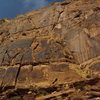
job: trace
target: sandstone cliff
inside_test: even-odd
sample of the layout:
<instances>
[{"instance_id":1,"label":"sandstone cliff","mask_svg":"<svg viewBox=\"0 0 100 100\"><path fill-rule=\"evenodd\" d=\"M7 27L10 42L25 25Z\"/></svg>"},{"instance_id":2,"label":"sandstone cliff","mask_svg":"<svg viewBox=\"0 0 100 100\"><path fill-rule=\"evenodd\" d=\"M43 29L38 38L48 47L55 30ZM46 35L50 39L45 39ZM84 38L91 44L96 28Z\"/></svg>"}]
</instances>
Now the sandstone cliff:
<instances>
[{"instance_id":1,"label":"sandstone cliff","mask_svg":"<svg viewBox=\"0 0 100 100\"><path fill-rule=\"evenodd\" d=\"M30 12L24 15L20 15L14 19L9 20L5 19L0 20L0 88L0 100L12 100L10 99L17 100L35 100L33 99L40 100L74 100L78 99L87 100L95 100L100 97L100 0L65 0L64 2L56 3L44 8Z\"/></svg>"}]
</instances>

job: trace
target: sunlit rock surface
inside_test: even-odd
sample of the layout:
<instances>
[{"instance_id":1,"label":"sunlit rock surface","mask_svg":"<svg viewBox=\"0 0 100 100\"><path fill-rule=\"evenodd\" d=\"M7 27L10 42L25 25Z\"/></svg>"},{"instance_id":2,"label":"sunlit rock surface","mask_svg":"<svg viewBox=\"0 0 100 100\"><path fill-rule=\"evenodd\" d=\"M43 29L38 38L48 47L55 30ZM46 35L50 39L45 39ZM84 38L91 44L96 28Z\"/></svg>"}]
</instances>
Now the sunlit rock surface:
<instances>
[{"instance_id":1,"label":"sunlit rock surface","mask_svg":"<svg viewBox=\"0 0 100 100\"><path fill-rule=\"evenodd\" d=\"M9 20L5 19L0 20L0 87L1 85L0 91L1 93L0 98L7 99L19 98L18 100L22 99L27 100L26 97L30 100L36 99L37 100L54 99L59 97L62 100L65 98L69 100L71 98L74 100L75 98L79 98L83 100L91 98L95 100L95 99L100 97L100 93L97 91L100 91L100 51L100 0L67 0L66 1L54 4L44 8L34 11L28 13L23 15L20 15L14 19ZM89 93L85 92L89 90ZM54 92L56 94L50 94ZM94 89L96 91L91 91ZM84 93L81 91L83 89ZM76 90L76 95L75 93Z\"/></svg>"}]
</instances>

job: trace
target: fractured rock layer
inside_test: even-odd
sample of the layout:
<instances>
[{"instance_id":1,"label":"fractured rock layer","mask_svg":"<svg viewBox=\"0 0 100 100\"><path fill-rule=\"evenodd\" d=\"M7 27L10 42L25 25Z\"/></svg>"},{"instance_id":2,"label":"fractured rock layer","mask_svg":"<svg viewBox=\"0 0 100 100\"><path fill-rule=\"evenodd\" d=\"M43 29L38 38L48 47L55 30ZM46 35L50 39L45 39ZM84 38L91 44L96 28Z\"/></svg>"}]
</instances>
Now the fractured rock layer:
<instances>
[{"instance_id":1,"label":"fractured rock layer","mask_svg":"<svg viewBox=\"0 0 100 100\"><path fill-rule=\"evenodd\" d=\"M30 12L24 15L20 15L14 19L9 20L5 19L0 20L0 82L1 90L5 89L6 87L23 88L28 88L32 86L42 87L46 87L51 86L55 84L62 84L67 82L68 84L73 82L85 80L87 78L89 78L100 77L100 31L100 1L98 0L65 0L64 2L56 3L47 7L43 8L42 9Z\"/></svg>"}]
</instances>

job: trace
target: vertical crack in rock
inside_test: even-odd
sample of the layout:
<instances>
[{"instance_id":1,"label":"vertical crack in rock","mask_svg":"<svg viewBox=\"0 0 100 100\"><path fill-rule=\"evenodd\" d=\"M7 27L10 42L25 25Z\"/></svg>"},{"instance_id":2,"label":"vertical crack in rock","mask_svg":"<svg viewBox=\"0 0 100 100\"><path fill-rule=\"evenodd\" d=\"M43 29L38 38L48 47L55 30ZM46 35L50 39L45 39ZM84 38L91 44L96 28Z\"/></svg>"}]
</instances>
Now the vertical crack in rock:
<instances>
[{"instance_id":1,"label":"vertical crack in rock","mask_svg":"<svg viewBox=\"0 0 100 100\"><path fill-rule=\"evenodd\" d=\"M62 12L59 12L59 14L57 18L57 21L53 24L52 29L53 31L55 27L58 23L61 15L64 11L60 11Z\"/></svg>"},{"instance_id":2,"label":"vertical crack in rock","mask_svg":"<svg viewBox=\"0 0 100 100\"><path fill-rule=\"evenodd\" d=\"M21 62L22 64L23 56L25 55L22 55L20 65L17 72L15 79L15 88L17 83L18 77L22 66Z\"/></svg>"},{"instance_id":3,"label":"vertical crack in rock","mask_svg":"<svg viewBox=\"0 0 100 100\"><path fill-rule=\"evenodd\" d=\"M34 46L33 50L37 49L37 48L39 45L39 43L37 43L35 47Z\"/></svg>"}]
</instances>

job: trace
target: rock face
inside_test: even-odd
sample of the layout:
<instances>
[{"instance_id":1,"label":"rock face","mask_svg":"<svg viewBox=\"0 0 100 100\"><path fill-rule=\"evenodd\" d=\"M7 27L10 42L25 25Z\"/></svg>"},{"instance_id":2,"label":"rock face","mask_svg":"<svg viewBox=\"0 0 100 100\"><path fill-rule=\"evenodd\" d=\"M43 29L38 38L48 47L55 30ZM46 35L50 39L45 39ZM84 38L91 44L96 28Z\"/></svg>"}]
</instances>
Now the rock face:
<instances>
[{"instance_id":1,"label":"rock face","mask_svg":"<svg viewBox=\"0 0 100 100\"><path fill-rule=\"evenodd\" d=\"M0 20L0 85L1 89L0 90L1 94L0 96L1 100L9 99L18 100L33 100L33 98L39 100L51 99L57 98L61 100L66 99L70 100L70 98L74 99L79 97L84 100L89 98L93 98L100 97L100 93L96 91L95 96L94 96L94 91L88 95L82 92L79 93L75 87L83 87L89 85L89 89L97 88L98 91L100 91L100 33L100 0L66 0L66 1L58 3L53 4L39 10L33 11L23 15L20 15L14 19L9 20L5 19ZM55 93L54 95L50 95L39 97L38 96L46 94L43 92L49 93L53 93L51 92L57 91L58 88L60 88L59 92ZM63 86L67 84L71 84L67 87L67 91ZM92 85L88 82L93 82L93 87ZM17 91L20 94L15 95ZM80 83L84 82L84 86ZM72 82L75 86L71 86ZM74 94L75 90L78 93ZM85 89L84 92L89 91ZM24 92L21 94L20 93L20 91ZM61 88L60 84L63 84ZM35 90L37 86L38 90ZM73 96L77 94L77 97ZM72 88L75 89L71 91ZM69 92L67 93L68 88ZM77 85L77 81L79 84ZM31 87L33 90L31 91ZM14 89L17 88L17 90ZM10 94L9 92L10 89Z\"/></svg>"}]
</instances>

